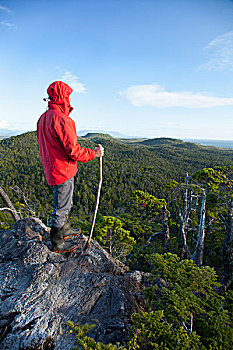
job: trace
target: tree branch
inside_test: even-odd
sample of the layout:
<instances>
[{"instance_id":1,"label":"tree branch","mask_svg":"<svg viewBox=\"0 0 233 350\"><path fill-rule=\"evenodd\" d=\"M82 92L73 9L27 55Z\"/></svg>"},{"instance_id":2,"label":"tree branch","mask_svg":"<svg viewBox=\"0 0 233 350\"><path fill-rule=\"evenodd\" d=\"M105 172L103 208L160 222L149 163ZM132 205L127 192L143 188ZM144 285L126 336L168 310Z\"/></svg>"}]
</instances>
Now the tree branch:
<instances>
[{"instance_id":1,"label":"tree branch","mask_svg":"<svg viewBox=\"0 0 233 350\"><path fill-rule=\"evenodd\" d=\"M15 221L15 222L21 219L21 214L18 214L18 213L14 207L8 196L5 192L1 186L0 187L0 195L2 198L7 207L6 209L5 207L5 210L9 210L12 216Z\"/></svg>"},{"instance_id":2,"label":"tree branch","mask_svg":"<svg viewBox=\"0 0 233 350\"><path fill-rule=\"evenodd\" d=\"M16 186L12 187L11 186L12 190L21 195L25 204L29 210L30 211L34 214L32 215L35 215L35 213L33 209L31 208L26 199L25 194L19 186L15 185Z\"/></svg>"},{"instance_id":3,"label":"tree branch","mask_svg":"<svg viewBox=\"0 0 233 350\"><path fill-rule=\"evenodd\" d=\"M202 265L204 248L205 230L205 220L206 208L205 210L206 202L206 193L205 189L202 189L202 204L200 216L200 220L198 229L197 242L195 250L191 258L195 264L196 263L199 267Z\"/></svg>"}]
</instances>

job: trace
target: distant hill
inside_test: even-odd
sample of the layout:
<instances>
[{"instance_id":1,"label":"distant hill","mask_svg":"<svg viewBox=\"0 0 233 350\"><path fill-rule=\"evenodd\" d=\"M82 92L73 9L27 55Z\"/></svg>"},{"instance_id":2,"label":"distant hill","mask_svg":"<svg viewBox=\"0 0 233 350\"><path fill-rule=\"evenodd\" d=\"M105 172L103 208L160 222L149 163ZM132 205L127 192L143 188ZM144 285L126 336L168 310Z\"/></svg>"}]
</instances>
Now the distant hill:
<instances>
[{"instance_id":1,"label":"distant hill","mask_svg":"<svg viewBox=\"0 0 233 350\"><path fill-rule=\"evenodd\" d=\"M138 136L127 136L115 131L111 131L97 130L79 130L77 132L79 137L80 136L84 136L88 134L107 134L115 138L126 139L137 138L141 138Z\"/></svg>"},{"instance_id":2,"label":"distant hill","mask_svg":"<svg viewBox=\"0 0 233 350\"><path fill-rule=\"evenodd\" d=\"M178 139L166 137L152 138L148 138L140 136L131 136L122 134L116 131L92 130L87 129L83 130L77 131L78 137L87 137L96 138L98 134L103 136L100 137L107 137L103 135L107 135L110 137L124 141L136 142L140 142L145 145L152 146L160 146L164 144L168 145L169 143L175 145L175 144L180 147L187 147L187 144L189 144L189 148L193 148L195 143L197 145L211 146L228 149L233 149L233 140L223 140L201 139ZM20 135L26 132L25 130L13 130L5 128L0 129L0 140L8 137Z\"/></svg>"},{"instance_id":3,"label":"distant hill","mask_svg":"<svg viewBox=\"0 0 233 350\"><path fill-rule=\"evenodd\" d=\"M106 139L114 139L115 137L109 134L103 133L99 133L95 132L97 133L88 133L80 137L91 139L95 139L96 137Z\"/></svg>"},{"instance_id":4,"label":"distant hill","mask_svg":"<svg viewBox=\"0 0 233 350\"><path fill-rule=\"evenodd\" d=\"M158 147L163 147L161 146L168 147L170 146L175 147L187 149L195 149L199 148L199 145L195 143L191 142L187 142L177 139L169 138L165 138L165 137L163 138L147 139L143 141L139 142L143 145Z\"/></svg>"},{"instance_id":5,"label":"distant hill","mask_svg":"<svg viewBox=\"0 0 233 350\"><path fill-rule=\"evenodd\" d=\"M23 133L25 133L25 131L21 130L13 130L5 128L1 128L0 131L0 138L2 138L14 136L19 135Z\"/></svg>"},{"instance_id":6,"label":"distant hill","mask_svg":"<svg viewBox=\"0 0 233 350\"><path fill-rule=\"evenodd\" d=\"M172 138L161 137L163 138L159 138L147 139L143 141L142 140L142 144L147 145L155 145L153 146L162 145L166 145L170 144L175 145L185 144L185 142L181 140Z\"/></svg>"}]
</instances>

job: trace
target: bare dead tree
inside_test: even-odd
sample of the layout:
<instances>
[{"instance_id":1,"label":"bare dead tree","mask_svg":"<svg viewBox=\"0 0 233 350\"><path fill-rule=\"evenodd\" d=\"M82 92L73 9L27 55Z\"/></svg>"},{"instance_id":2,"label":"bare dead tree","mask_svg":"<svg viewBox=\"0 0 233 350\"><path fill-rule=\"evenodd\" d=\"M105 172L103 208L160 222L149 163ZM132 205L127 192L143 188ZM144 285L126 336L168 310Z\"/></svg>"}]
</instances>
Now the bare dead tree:
<instances>
[{"instance_id":1,"label":"bare dead tree","mask_svg":"<svg viewBox=\"0 0 233 350\"><path fill-rule=\"evenodd\" d=\"M26 206L30 212L34 215L35 215L35 210L32 209L29 204L26 198L25 194L21 188L19 186L15 185L14 187L11 187L11 189L21 196Z\"/></svg>"},{"instance_id":2,"label":"bare dead tree","mask_svg":"<svg viewBox=\"0 0 233 350\"><path fill-rule=\"evenodd\" d=\"M17 212L11 201L6 193L0 185L0 198L1 196L3 200L7 207L4 207L0 208L0 211L9 211L11 214L15 222L23 218L23 217L20 212ZM50 228L43 223L39 218L34 216L35 214L35 210L32 210L28 204L24 194L22 190L17 186L15 186L14 190L18 193L22 195L25 203L27 207L33 214L33 220L35 221L42 226L45 231L49 233L50 232Z\"/></svg>"},{"instance_id":3,"label":"bare dead tree","mask_svg":"<svg viewBox=\"0 0 233 350\"><path fill-rule=\"evenodd\" d=\"M1 211L9 211L15 221L15 222L21 219L22 218L20 213L17 212L13 205L8 196L5 192L1 186L0 187L0 195L2 198L7 207L5 208L0 208Z\"/></svg>"},{"instance_id":4,"label":"bare dead tree","mask_svg":"<svg viewBox=\"0 0 233 350\"><path fill-rule=\"evenodd\" d=\"M233 269L232 265L233 261L233 252L232 248L233 238L233 203L232 199L231 199L228 204L228 219L226 223L226 229L224 241L222 247L222 253L224 270L223 275L221 281L220 281L225 290L229 287L233 279Z\"/></svg>"},{"instance_id":5,"label":"bare dead tree","mask_svg":"<svg viewBox=\"0 0 233 350\"><path fill-rule=\"evenodd\" d=\"M162 231L158 231L160 232L156 232L152 235L151 235L145 244L144 247L148 246L150 243L157 239L161 239L162 235Z\"/></svg>"},{"instance_id":6,"label":"bare dead tree","mask_svg":"<svg viewBox=\"0 0 233 350\"><path fill-rule=\"evenodd\" d=\"M161 210L162 214L162 230L158 232L156 232L151 236L149 238L143 247L145 247L149 245L152 242L157 239L161 239L162 240L163 250L167 252L170 240L170 235L168 221L168 216L167 209L166 205L164 205Z\"/></svg>"},{"instance_id":7,"label":"bare dead tree","mask_svg":"<svg viewBox=\"0 0 233 350\"><path fill-rule=\"evenodd\" d=\"M204 189L202 189L202 203L200 217L199 225L198 230L197 241L196 245L195 250L191 258L195 264L197 264L199 267L202 266L203 260L204 247L205 231L205 224L206 204L206 190Z\"/></svg>"},{"instance_id":8,"label":"bare dead tree","mask_svg":"<svg viewBox=\"0 0 233 350\"><path fill-rule=\"evenodd\" d=\"M163 250L166 251L168 250L169 246L170 239L170 235L168 221L168 217L167 208L165 204L162 208L162 238Z\"/></svg>"},{"instance_id":9,"label":"bare dead tree","mask_svg":"<svg viewBox=\"0 0 233 350\"><path fill-rule=\"evenodd\" d=\"M178 247L179 255L183 260L186 256L186 258L190 259L191 255L188 247L186 238L187 236L187 232L189 217L191 209L192 196L190 196L190 201L188 206L188 183L189 177L188 173L186 173L185 184L184 194L183 205L183 211L179 213L180 223L180 229L178 243Z\"/></svg>"},{"instance_id":10,"label":"bare dead tree","mask_svg":"<svg viewBox=\"0 0 233 350\"><path fill-rule=\"evenodd\" d=\"M182 321L182 325L184 329L189 335L192 334L193 328L193 313L191 313L190 318L190 328L187 327L184 321Z\"/></svg>"}]
</instances>

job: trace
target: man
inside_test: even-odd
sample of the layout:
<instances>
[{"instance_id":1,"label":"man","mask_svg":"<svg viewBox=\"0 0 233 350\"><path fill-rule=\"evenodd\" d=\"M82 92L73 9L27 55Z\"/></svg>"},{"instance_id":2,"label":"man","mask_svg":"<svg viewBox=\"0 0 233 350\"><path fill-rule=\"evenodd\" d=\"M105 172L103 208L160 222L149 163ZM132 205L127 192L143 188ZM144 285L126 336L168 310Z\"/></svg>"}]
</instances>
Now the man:
<instances>
[{"instance_id":1,"label":"man","mask_svg":"<svg viewBox=\"0 0 233 350\"><path fill-rule=\"evenodd\" d=\"M37 135L39 146L41 160L44 172L48 185L53 186L53 212L51 218L51 228L50 237L52 244L52 250L58 253L65 252L69 252L77 248L77 244L70 244L65 240L71 236L80 234L80 230L72 230L69 223L68 216L70 210L72 206L72 202L74 185L74 177L77 172L77 161L85 163L92 160L96 157L100 157L104 155L104 149L100 144L94 150L82 147L78 144L75 123L69 116L73 109L70 105L70 95L73 90L66 84L60 81L51 83L47 90L49 98L48 109L39 119L37 125Z\"/></svg>"}]
</instances>

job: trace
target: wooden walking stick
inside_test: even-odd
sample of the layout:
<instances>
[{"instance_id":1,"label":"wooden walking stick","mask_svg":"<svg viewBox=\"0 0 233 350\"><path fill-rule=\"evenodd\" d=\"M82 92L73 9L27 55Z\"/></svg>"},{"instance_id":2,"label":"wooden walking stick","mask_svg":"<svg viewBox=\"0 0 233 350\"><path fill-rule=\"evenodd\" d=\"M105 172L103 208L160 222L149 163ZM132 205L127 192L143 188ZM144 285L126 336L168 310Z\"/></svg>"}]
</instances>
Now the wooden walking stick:
<instances>
[{"instance_id":1,"label":"wooden walking stick","mask_svg":"<svg viewBox=\"0 0 233 350\"><path fill-rule=\"evenodd\" d=\"M89 245L91 240L94 227L96 218L96 216L99 204L100 194L102 183L102 157L99 157L99 182L97 195L96 204L94 215L92 221L91 229L90 234L88 240L84 249L84 252L88 247Z\"/></svg>"}]
</instances>

